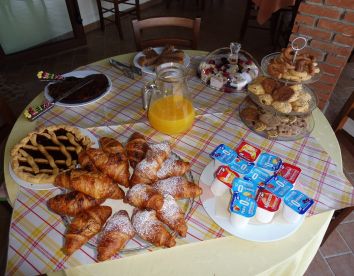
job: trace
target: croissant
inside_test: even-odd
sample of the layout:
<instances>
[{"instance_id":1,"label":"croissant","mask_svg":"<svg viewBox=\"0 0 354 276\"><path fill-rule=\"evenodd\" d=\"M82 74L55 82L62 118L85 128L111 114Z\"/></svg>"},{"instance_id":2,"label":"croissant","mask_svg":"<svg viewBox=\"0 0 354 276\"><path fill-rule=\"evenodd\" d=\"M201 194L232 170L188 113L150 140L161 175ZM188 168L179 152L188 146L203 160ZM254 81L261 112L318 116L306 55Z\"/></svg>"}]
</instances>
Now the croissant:
<instances>
[{"instance_id":1,"label":"croissant","mask_svg":"<svg viewBox=\"0 0 354 276\"><path fill-rule=\"evenodd\" d=\"M181 210L176 201L172 196L168 194L164 194L163 205L161 209L156 211L157 218L164 223L171 229L177 232L180 236L185 237L188 229L184 217L184 215Z\"/></svg>"},{"instance_id":2,"label":"croissant","mask_svg":"<svg viewBox=\"0 0 354 276\"><path fill-rule=\"evenodd\" d=\"M78 214L73 220L69 226L67 233L65 235L65 244L63 250L66 255L70 255L78 249L99 232L101 231L102 227L107 219L111 216L112 212L111 207L107 206L97 206L84 211Z\"/></svg>"},{"instance_id":3,"label":"croissant","mask_svg":"<svg viewBox=\"0 0 354 276\"><path fill-rule=\"evenodd\" d=\"M116 254L122 249L124 248L128 241L134 237L135 233L133 226L129 218L127 211L121 210L116 213L109 219L105 225L103 230L97 247L98 255L97 257L99 261L103 261L109 259Z\"/></svg>"},{"instance_id":4,"label":"croissant","mask_svg":"<svg viewBox=\"0 0 354 276\"><path fill-rule=\"evenodd\" d=\"M124 201L129 204L141 209L145 209L145 208L157 210L161 209L163 205L163 195L150 186L145 184L140 184L133 186L127 193Z\"/></svg>"},{"instance_id":5,"label":"croissant","mask_svg":"<svg viewBox=\"0 0 354 276\"><path fill-rule=\"evenodd\" d=\"M167 193L174 197L176 200L184 198L194 198L202 194L202 189L197 185L180 176L176 176L174 177L169 178L162 180L160 180L154 183L152 186L154 188L162 194Z\"/></svg>"},{"instance_id":6,"label":"croissant","mask_svg":"<svg viewBox=\"0 0 354 276\"><path fill-rule=\"evenodd\" d=\"M82 169L89 171L97 172L98 170L89 157L86 153L86 151L81 151L78 156L78 161Z\"/></svg>"},{"instance_id":7,"label":"croissant","mask_svg":"<svg viewBox=\"0 0 354 276\"><path fill-rule=\"evenodd\" d=\"M56 177L54 184L57 186L62 187L68 189L79 191L96 199L104 199L109 198L116 199L120 199L124 198L124 192L119 186L114 183L112 179L105 175L99 172L89 172L82 170L78 169L74 169L60 174Z\"/></svg>"},{"instance_id":8,"label":"croissant","mask_svg":"<svg viewBox=\"0 0 354 276\"><path fill-rule=\"evenodd\" d=\"M125 150L123 146L120 142L115 139L108 137L101 137L99 140L100 145L102 149L105 153L110 154L117 155L120 160L129 162L127 161L127 156Z\"/></svg>"},{"instance_id":9,"label":"croissant","mask_svg":"<svg viewBox=\"0 0 354 276\"><path fill-rule=\"evenodd\" d=\"M126 150L130 165L134 168L135 168L138 163L144 159L147 151L149 147L145 138L145 136L137 132L136 132L132 134L128 140L126 147Z\"/></svg>"},{"instance_id":10,"label":"croissant","mask_svg":"<svg viewBox=\"0 0 354 276\"><path fill-rule=\"evenodd\" d=\"M129 187L129 165L127 160L125 161L121 160L119 156L111 154L106 154L103 150L99 149L89 148L86 152L90 159L99 170L110 177L115 181L120 184L126 187Z\"/></svg>"},{"instance_id":11,"label":"croissant","mask_svg":"<svg viewBox=\"0 0 354 276\"><path fill-rule=\"evenodd\" d=\"M49 199L47 203L48 208L60 215L76 216L79 213L85 210L95 206L99 205L105 201L104 199L96 199L77 191L73 191L66 194L62 194L54 196L54 197Z\"/></svg>"},{"instance_id":12,"label":"croissant","mask_svg":"<svg viewBox=\"0 0 354 276\"><path fill-rule=\"evenodd\" d=\"M172 247L176 244L174 237L169 233L163 225L163 223L156 218L156 210L147 211L149 210L142 210L136 209L133 211L132 222L133 226L137 234L143 239L157 246L161 246Z\"/></svg>"},{"instance_id":13,"label":"croissant","mask_svg":"<svg viewBox=\"0 0 354 276\"><path fill-rule=\"evenodd\" d=\"M141 162L137 164L132 176L130 180L130 185L133 186L137 184L151 184L157 180L157 172L161 167L163 162L167 158L171 151L170 146L168 142L164 142L157 144L151 145L149 150L147 151L146 156Z\"/></svg>"},{"instance_id":14,"label":"croissant","mask_svg":"<svg viewBox=\"0 0 354 276\"><path fill-rule=\"evenodd\" d=\"M171 158L169 158L162 164L161 168L157 171L157 175L158 179L165 179L174 176L181 176L185 174L190 168L190 164L189 162L185 162L182 160L175 160Z\"/></svg>"},{"instance_id":15,"label":"croissant","mask_svg":"<svg viewBox=\"0 0 354 276\"><path fill-rule=\"evenodd\" d=\"M159 143L150 145L149 149L146 154L146 158L151 158L155 159L162 167L162 163L167 159L171 152L171 148L169 143L166 141Z\"/></svg>"}]
</instances>

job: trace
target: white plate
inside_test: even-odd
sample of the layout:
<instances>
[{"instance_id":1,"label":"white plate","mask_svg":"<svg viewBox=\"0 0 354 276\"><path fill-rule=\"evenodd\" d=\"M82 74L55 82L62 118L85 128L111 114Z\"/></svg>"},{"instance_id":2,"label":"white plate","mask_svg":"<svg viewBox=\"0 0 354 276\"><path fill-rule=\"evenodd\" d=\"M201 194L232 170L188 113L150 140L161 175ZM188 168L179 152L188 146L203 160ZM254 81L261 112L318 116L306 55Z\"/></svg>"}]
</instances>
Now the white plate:
<instances>
[{"instance_id":1,"label":"white plate","mask_svg":"<svg viewBox=\"0 0 354 276\"><path fill-rule=\"evenodd\" d=\"M296 223L289 223L284 220L282 216L282 210L279 210L273 219L271 223L265 224L260 223L252 219L248 225L243 228L235 228L229 223L228 207L231 196L231 193L218 198L214 196L210 190L210 186L214 177L214 161L211 161L205 168L202 173L200 178L199 183L203 190L201 197L202 204L209 216L213 219L215 223L228 232L233 235L246 240L258 242L270 242L284 239L292 234L300 227L304 220L302 219ZM219 210L221 209L225 212L222 216L222 211Z\"/></svg>"},{"instance_id":2,"label":"white plate","mask_svg":"<svg viewBox=\"0 0 354 276\"><path fill-rule=\"evenodd\" d=\"M102 94L98 96L94 99L80 103L73 103L73 104L57 102L58 103L54 103L59 106L70 107L82 106L90 104L95 102L105 96L110 91L112 87L112 83L110 79L107 75L104 74L107 79L109 84L107 88ZM69 77L70 76L79 78L83 78L89 75L96 74L100 74L102 73L92 70L84 70L80 71L73 71L62 75L65 77ZM45 98L49 101L52 101L53 99L49 94L48 86L52 83L51 81L44 89L44 94Z\"/></svg>"},{"instance_id":3,"label":"white plate","mask_svg":"<svg viewBox=\"0 0 354 276\"><path fill-rule=\"evenodd\" d=\"M11 176L16 183L21 186L25 188L36 190L49 190L53 189L58 188L51 183L40 183L42 184L32 183L24 180L17 176L13 170L11 164L11 160L9 163L9 171ZM91 132L87 130L82 128L78 128L84 135L89 137L94 144L91 146L97 148L99 147L98 140Z\"/></svg>"},{"instance_id":4,"label":"white plate","mask_svg":"<svg viewBox=\"0 0 354 276\"><path fill-rule=\"evenodd\" d=\"M140 52L136 54L133 60L134 66L138 67L139 68L145 73L152 75L155 75L155 70L153 66L142 66L138 63L138 59L142 56L144 56L143 52ZM184 66L187 67L189 66L190 62L190 57L184 52L185 57L184 58ZM155 47L157 48L153 48L159 55L165 47Z\"/></svg>"}]
</instances>

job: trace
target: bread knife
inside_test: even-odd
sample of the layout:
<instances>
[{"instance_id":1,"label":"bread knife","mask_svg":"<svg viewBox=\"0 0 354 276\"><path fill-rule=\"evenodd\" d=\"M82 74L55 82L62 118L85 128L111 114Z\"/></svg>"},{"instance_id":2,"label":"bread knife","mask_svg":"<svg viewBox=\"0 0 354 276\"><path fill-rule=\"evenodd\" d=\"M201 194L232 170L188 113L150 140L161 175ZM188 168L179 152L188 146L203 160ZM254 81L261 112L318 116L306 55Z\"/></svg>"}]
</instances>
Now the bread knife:
<instances>
[{"instance_id":1,"label":"bread knife","mask_svg":"<svg viewBox=\"0 0 354 276\"><path fill-rule=\"evenodd\" d=\"M86 80L82 82L79 83L61 95L59 97L55 98L50 102L45 103L45 108L40 111L31 117L30 120L32 121L36 119L51 109L55 104L55 103L60 101L71 95L83 87L89 84L95 80L93 79L89 79L91 80Z\"/></svg>"}]
</instances>

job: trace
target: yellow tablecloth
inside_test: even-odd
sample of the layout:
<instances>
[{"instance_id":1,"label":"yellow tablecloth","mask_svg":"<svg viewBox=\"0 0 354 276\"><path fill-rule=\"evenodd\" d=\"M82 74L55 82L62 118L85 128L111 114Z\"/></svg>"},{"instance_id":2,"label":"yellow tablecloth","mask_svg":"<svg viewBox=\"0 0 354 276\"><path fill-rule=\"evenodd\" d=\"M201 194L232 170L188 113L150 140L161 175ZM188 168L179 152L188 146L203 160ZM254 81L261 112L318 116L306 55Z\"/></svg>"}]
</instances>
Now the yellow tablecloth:
<instances>
[{"instance_id":1,"label":"yellow tablecloth","mask_svg":"<svg viewBox=\"0 0 354 276\"><path fill-rule=\"evenodd\" d=\"M287 275L298 275L303 273L317 251L330 219L333 212L327 212L307 219L301 228L293 235L285 240L269 243L255 243L232 237L227 237L180 246L166 250L160 250L147 254L137 255L103 263L77 267L67 270L67 275L92 274L104 273L105 275L116 274L117 268L122 275L159 275L164 274L181 275L181 273L203 275L228 275L237 273L242 274L262 274L269 275L283 273ZM338 143L327 121L319 110L314 110L316 127L313 134L341 168L341 157ZM16 123L6 146L5 163L5 179L11 203L15 201L18 190L17 186L8 174L8 157L10 148L37 124L28 122L21 117ZM132 55L118 56L122 61L131 59ZM38 96L32 104L40 102L43 96ZM195 52L188 52L194 55ZM100 63L105 64L106 60Z\"/></svg>"}]
</instances>

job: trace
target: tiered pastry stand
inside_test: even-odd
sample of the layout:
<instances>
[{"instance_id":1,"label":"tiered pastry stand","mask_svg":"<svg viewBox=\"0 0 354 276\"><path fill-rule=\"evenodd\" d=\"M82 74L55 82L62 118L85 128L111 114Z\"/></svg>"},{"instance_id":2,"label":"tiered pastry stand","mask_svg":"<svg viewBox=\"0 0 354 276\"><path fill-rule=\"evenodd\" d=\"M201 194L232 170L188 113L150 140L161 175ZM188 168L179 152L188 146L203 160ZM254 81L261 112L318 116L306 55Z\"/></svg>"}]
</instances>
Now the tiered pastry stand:
<instances>
[{"instance_id":1,"label":"tiered pastry stand","mask_svg":"<svg viewBox=\"0 0 354 276\"><path fill-rule=\"evenodd\" d=\"M314 120L311 112L317 107L318 100L315 93L307 86L305 84L317 82L321 78L321 73L317 73L310 79L305 81L297 82L284 79L277 79L271 76L268 72L268 66L271 60L280 55L280 52L267 55L261 60L261 66L264 76L271 78L286 85L292 85L301 84L303 88L303 91L307 92L311 97L308 111L304 112L297 112L293 111L289 113L283 113L277 110L272 105L266 105L260 102L258 96L252 93L248 93L248 97L243 102L240 106L240 116L243 122L254 132L264 137L269 139L290 141L291 140L296 140L301 139L309 135L312 131L314 127ZM288 118L291 122L296 116L297 120L306 121L305 126L301 132L293 135L284 135L279 130L278 135L269 135L269 130L264 130L260 131L255 125L255 123L249 120L245 120L241 115L242 110L251 107L258 109L259 113L270 113L277 117ZM292 41L291 45L295 52L295 57L298 51L306 47L307 41L304 37L299 37ZM299 40L305 41L301 47L297 47L295 43Z\"/></svg>"}]
</instances>

